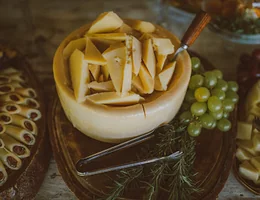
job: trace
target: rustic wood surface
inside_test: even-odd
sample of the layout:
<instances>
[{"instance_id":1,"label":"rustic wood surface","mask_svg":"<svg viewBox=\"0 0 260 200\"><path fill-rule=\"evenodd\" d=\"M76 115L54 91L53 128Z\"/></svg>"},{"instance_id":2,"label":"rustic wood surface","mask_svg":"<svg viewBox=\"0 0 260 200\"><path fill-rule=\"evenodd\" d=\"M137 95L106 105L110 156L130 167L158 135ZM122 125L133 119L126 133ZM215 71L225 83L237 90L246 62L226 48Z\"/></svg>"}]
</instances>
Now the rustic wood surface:
<instances>
[{"instance_id":1,"label":"rustic wood surface","mask_svg":"<svg viewBox=\"0 0 260 200\"><path fill-rule=\"evenodd\" d=\"M22 53L26 55L38 77L43 82L42 87L45 91L46 96L51 99L54 93L54 83L52 75L52 60L55 50L64 37L73 30L91 21L101 12L109 10L113 10L123 17L143 19L153 21L157 19L163 19L163 15L167 14L165 10L161 10L159 14L156 12L160 9L154 9L153 6L157 0L133 0L129 1L123 0L39 0L0 0L0 39L19 49ZM239 55L244 52L251 52L258 45L246 45L236 44L223 40L215 34L205 29L201 35L191 48L210 61L217 67L224 71L225 78L234 80L236 77L236 66L238 62ZM70 200L76 198L70 191L62 179L57 169L54 159L52 159L43 184L35 200ZM260 196L256 196L249 192L239 183L235 179L232 172L225 186L225 187L219 195L219 199L260 199ZM184 33L187 23L191 19L184 17L176 16L167 25L176 35L180 36Z\"/></svg>"}]
</instances>

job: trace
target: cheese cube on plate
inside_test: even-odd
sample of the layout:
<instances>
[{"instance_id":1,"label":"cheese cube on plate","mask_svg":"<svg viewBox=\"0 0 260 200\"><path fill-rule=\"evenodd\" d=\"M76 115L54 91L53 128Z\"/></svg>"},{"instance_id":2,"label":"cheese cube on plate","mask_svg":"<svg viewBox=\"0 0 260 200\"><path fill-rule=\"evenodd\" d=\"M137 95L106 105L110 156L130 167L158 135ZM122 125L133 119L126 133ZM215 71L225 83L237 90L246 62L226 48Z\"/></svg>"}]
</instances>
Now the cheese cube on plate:
<instances>
[{"instance_id":1,"label":"cheese cube on plate","mask_svg":"<svg viewBox=\"0 0 260 200\"><path fill-rule=\"evenodd\" d=\"M251 139L252 129L252 123L248 123L239 121L237 125L237 139L245 140L249 140Z\"/></svg>"},{"instance_id":2,"label":"cheese cube on plate","mask_svg":"<svg viewBox=\"0 0 260 200\"><path fill-rule=\"evenodd\" d=\"M259 177L259 175L258 171L255 167L251 165L249 161L244 161L239 167L239 171L240 175L246 179L254 181L257 181Z\"/></svg>"}]
</instances>

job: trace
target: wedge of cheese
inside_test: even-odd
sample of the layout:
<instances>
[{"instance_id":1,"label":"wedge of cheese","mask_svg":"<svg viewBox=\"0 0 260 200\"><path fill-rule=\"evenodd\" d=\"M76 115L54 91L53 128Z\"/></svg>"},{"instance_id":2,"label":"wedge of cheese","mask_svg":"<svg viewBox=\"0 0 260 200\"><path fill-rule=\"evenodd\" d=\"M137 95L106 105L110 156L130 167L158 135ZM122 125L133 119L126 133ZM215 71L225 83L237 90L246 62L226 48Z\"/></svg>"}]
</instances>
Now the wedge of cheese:
<instances>
[{"instance_id":1,"label":"wedge of cheese","mask_svg":"<svg viewBox=\"0 0 260 200\"><path fill-rule=\"evenodd\" d=\"M140 94L144 94L144 89L143 85L139 76L135 76L134 74L132 81L132 84L135 89L137 89L137 90Z\"/></svg>"},{"instance_id":2,"label":"wedge of cheese","mask_svg":"<svg viewBox=\"0 0 260 200\"><path fill-rule=\"evenodd\" d=\"M122 19L116 14L113 12L104 12L106 13L102 13L95 21L94 20L89 30L88 29L88 33L100 33L111 32L119 28L123 23Z\"/></svg>"},{"instance_id":3,"label":"wedge of cheese","mask_svg":"<svg viewBox=\"0 0 260 200\"><path fill-rule=\"evenodd\" d=\"M256 181L258 180L259 176L258 170L254 167L251 165L249 161L244 161L239 167L239 172L241 176L249 180Z\"/></svg>"},{"instance_id":4,"label":"wedge of cheese","mask_svg":"<svg viewBox=\"0 0 260 200\"><path fill-rule=\"evenodd\" d=\"M156 66L158 74L160 72L161 72L164 67L164 66L166 63L166 62L168 55L164 55L156 54L156 59L157 61Z\"/></svg>"},{"instance_id":5,"label":"wedge of cheese","mask_svg":"<svg viewBox=\"0 0 260 200\"><path fill-rule=\"evenodd\" d=\"M85 38L81 38L79 39L73 40L69 42L69 44L65 47L63 51L63 55L65 59L68 59L75 50L77 49L81 51L83 51L85 49L86 45L86 40Z\"/></svg>"},{"instance_id":6,"label":"wedge of cheese","mask_svg":"<svg viewBox=\"0 0 260 200\"><path fill-rule=\"evenodd\" d=\"M247 151L253 155L256 156L257 154L257 153L254 148L253 143L251 140L237 140L237 143L238 147L239 147Z\"/></svg>"},{"instance_id":7,"label":"wedge of cheese","mask_svg":"<svg viewBox=\"0 0 260 200\"><path fill-rule=\"evenodd\" d=\"M253 138L252 139L253 143L253 147L256 152L260 152L260 134L254 134Z\"/></svg>"},{"instance_id":8,"label":"wedge of cheese","mask_svg":"<svg viewBox=\"0 0 260 200\"><path fill-rule=\"evenodd\" d=\"M142 45L140 41L134 37L132 37L132 50L131 48L132 56L132 61L133 69L132 69L134 74L137 75L138 75L141 65L142 57Z\"/></svg>"},{"instance_id":9,"label":"wedge of cheese","mask_svg":"<svg viewBox=\"0 0 260 200\"><path fill-rule=\"evenodd\" d=\"M75 98L78 103L85 101L86 96L89 92L89 89L87 85L90 81L90 76L88 67L88 63L84 58L84 54L80 51L77 48L72 54L70 57L69 62L70 66L70 70L72 85L74 92Z\"/></svg>"},{"instance_id":10,"label":"wedge of cheese","mask_svg":"<svg viewBox=\"0 0 260 200\"><path fill-rule=\"evenodd\" d=\"M113 81L99 82L95 81L88 84L88 86L89 88L94 90L98 92L110 92L115 91L114 86L112 82Z\"/></svg>"},{"instance_id":11,"label":"wedge of cheese","mask_svg":"<svg viewBox=\"0 0 260 200\"><path fill-rule=\"evenodd\" d=\"M85 60L90 63L93 64L99 65L103 65L107 64L106 60L92 42L88 37L86 37L86 41L85 56Z\"/></svg>"},{"instance_id":12,"label":"wedge of cheese","mask_svg":"<svg viewBox=\"0 0 260 200\"><path fill-rule=\"evenodd\" d=\"M89 70L91 73L95 81L96 79L96 82L99 78L100 74L100 65L90 64L89 65Z\"/></svg>"},{"instance_id":13,"label":"wedge of cheese","mask_svg":"<svg viewBox=\"0 0 260 200\"><path fill-rule=\"evenodd\" d=\"M132 34L134 30L132 29L134 28L132 28L128 25L124 23L120 26L121 27L116 30L113 32L120 33Z\"/></svg>"},{"instance_id":14,"label":"wedge of cheese","mask_svg":"<svg viewBox=\"0 0 260 200\"><path fill-rule=\"evenodd\" d=\"M137 21L134 21L132 25L133 29L137 30L144 33L151 33L155 31L156 29L156 28L152 23L144 21L139 20L135 20Z\"/></svg>"},{"instance_id":15,"label":"wedge of cheese","mask_svg":"<svg viewBox=\"0 0 260 200\"><path fill-rule=\"evenodd\" d=\"M240 121L239 121L237 125L237 139L246 140L251 140L252 130L252 123L248 123Z\"/></svg>"},{"instance_id":16,"label":"wedge of cheese","mask_svg":"<svg viewBox=\"0 0 260 200\"><path fill-rule=\"evenodd\" d=\"M157 53L159 55L166 55L174 53L174 46L171 41L170 39L166 38L152 38L153 45L154 49Z\"/></svg>"},{"instance_id":17,"label":"wedge of cheese","mask_svg":"<svg viewBox=\"0 0 260 200\"><path fill-rule=\"evenodd\" d=\"M168 85L174 73L175 68L176 64L176 62L172 62L168 64L165 68L158 76L157 82L159 80L161 86L164 91L166 91L168 87Z\"/></svg>"},{"instance_id":18,"label":"wedge of cheese","mask_svg":"<svg viewBox=\"0 0 260 200\"><path fill-rule=\"evenodd\" d=\"M249 160L254 156L245 150L241 148L237 148L236 152L236 156L238 160L242 162L242 161L247 160Z\"/></svg>"},{"instance_id":19,"label":"wedge of cheese","mask_svg":"<svg viewBox=\"0 0 260 200\"><path fill-rule=\"evenodd\" d=\"M146 94L151 94L154 90L154 80L152 76L150 74L146 68L142 63L140 69L139 74L143 87L143 92Z\"/></svg>"},{"instance_id":20,"label":"wedge of cheese","mask_svg":"<svg viewBox=\"0 0 260 200\"><path fill-rule=\"evenodd\" d=\"M126 62L124 66L123 75L122 89L122 93L128 92L131 91L132 72L132 58L131 54L132 50L132 37L128 36L125 42L126 48Z\"/></svg>"},{"instance_id":21,"label":"wedge of cheese","mask_svg":"<svg viewBox=\"0 0 260 200\"><path fill-rule=\"evenodd\" d=\"M115 88L117 92L121 92L122 90L123 78L124 74L124 70L126 62L126 48L124 44L122 43L112 46L103 53L103 56L106 58L107 62L108 71L109 71L111 79Z\"/></svg>"},{"instance_id":22,"label":"wedge of cheese","mask_svg":"<svg viewBox=\"0 0 260 200\"><path fill-rule=\"evenodd\" d=\"M156 71L156 60L155 55L153 49L152 43L152 39L148 39L143 42L143 55L142 60L143 58L144 63L147 68L149 72L153 79L155 77Z\"/></svg>"},{"instance_id":23,"label":"wedge of cheese","mask_svg":"<svg viewBox=\"0 0 260 200\"><path fill-rule=\"evenodd\" d=\"M260 157L259 156L257 157L253 157L250 159L250 163L258 170L259 176L260 174Z\"/></svg>"},{"instance_id":24,"label":"wedge of cheese","mask_svg":"<svg viewBox=\"0 0 260 200\"><path fill-rule=\"evenodd\" d=\"M107 33L103 34L86 34L86 37L88 37L92 39L100 38L104 40L117 41L122 41L126 40L127 34L125 33Z\"/></svg>"},{"instance_id":25,"label":"wedge of cheese","mask_svg":"<svg viewBox=\"0 0 260 200\"><path fill-rule=\"evenodd\" d=\"M164 91L164 89L159 78L159 76L156 76L154 80L155 83L154 88L156 91Z\"/></svg>"},{"instance_id":26,"label":"wedge of cheese","mask_svg":"<svg viewBox=\"0 0 260 200\"><path fill-rule=\"evenodd\" d=\"M120 93L114 92L106 92L102 93L99 93L87 96L87 100L88 99L98 104L115 105L130 105L138 103L142 98L141 96L132 92L122 95Z\"/></svg>"}]
</instances>

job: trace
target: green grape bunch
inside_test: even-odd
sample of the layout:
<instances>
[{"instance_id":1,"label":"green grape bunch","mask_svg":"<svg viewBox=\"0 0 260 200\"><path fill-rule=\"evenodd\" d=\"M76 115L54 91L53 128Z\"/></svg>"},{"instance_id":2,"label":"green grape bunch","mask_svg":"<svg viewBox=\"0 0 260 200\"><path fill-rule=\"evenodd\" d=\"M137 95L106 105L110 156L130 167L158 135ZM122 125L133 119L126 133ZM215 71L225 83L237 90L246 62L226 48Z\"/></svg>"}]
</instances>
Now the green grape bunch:
<instances>
[{"instance_id":1,"label":"green grape bunch","mask_svg":"<svg viewBox=\"0 0 260 200\"><path fill-rule=\"evenodd\" d=\"M217 69L205 72L198 57L191 57L192 69L192 74L182 108L181 110L183 111L179 116L181 121L188 124L187 130L190 135L194 137L199 136L203 128L210 130L216 128L223 132L228 132L231 128L231 123L228 119L230 113L234 110L235 106L239 99L237 92L239 88L237 83L233 81L225 81L223 78L223 73Z\"/></svg>"}]
</instances>

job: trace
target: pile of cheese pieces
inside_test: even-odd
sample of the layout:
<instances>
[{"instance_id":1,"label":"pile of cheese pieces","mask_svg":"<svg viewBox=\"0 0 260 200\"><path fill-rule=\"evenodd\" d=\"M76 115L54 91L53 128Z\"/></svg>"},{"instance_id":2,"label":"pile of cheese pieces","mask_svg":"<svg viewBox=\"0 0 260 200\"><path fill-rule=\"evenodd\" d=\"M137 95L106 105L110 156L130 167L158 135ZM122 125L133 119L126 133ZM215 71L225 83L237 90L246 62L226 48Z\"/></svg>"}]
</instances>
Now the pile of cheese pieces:
<instances>
[{"instance_id":1,"label":"pile of cheese pieces","mask_svg":"<svg viewBox=\"0 0 260 200\"><path fill-rule=\"evenodd\" d=\"M254 121L254 117L260 117L260 79L251 89L248 94L246 98L245 106L246 122L238 122L237 146L238 146L236 153L236 157L241 163L239 167L239 171L240 175L246 179L253 181L255 184L260 185L260 132L255 128Z\"/></svg>"},{"instance_id":2,"label":"pile of cheese pieces","mask_svg":"<svg viewBox=\"0 0 260 200\"><path fill-rule=\"evenodd\" d=\"M68 60L73 90L77 102L81 103L88 99L98 104L117 105L130 105L145 100L142 96L153 93L155 91L166 91L174 73L175 69L175 62L169 62L169 57L173 55L174 51L174 46L169 38L160 38L154 34L156 27L151 23L137 20L128 25L113 12L107 12L102 14L94 21L84 37L71 41L64 49L63 54L64 58Z\"/></svg>"}]
</instances>

